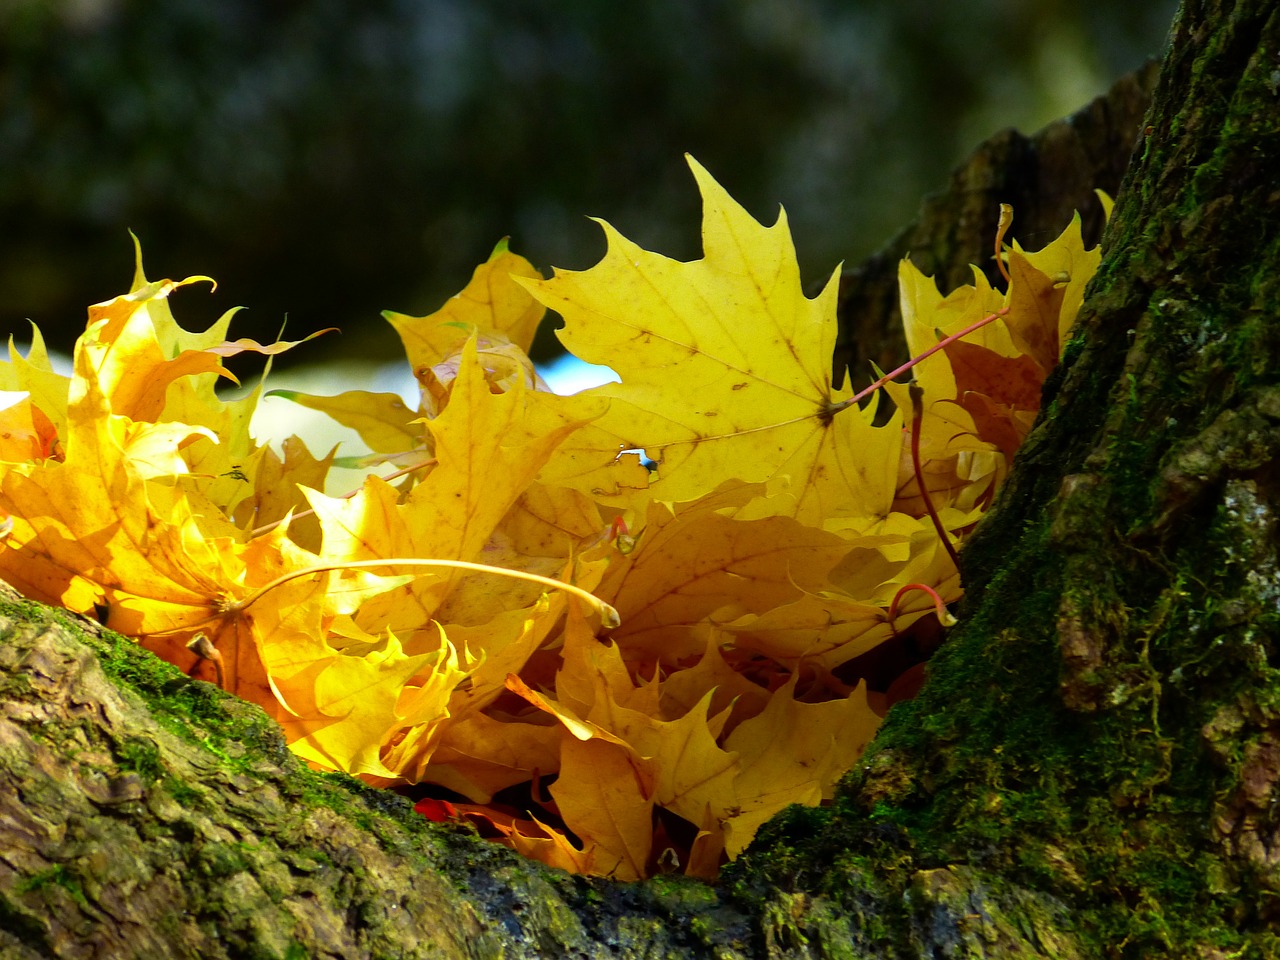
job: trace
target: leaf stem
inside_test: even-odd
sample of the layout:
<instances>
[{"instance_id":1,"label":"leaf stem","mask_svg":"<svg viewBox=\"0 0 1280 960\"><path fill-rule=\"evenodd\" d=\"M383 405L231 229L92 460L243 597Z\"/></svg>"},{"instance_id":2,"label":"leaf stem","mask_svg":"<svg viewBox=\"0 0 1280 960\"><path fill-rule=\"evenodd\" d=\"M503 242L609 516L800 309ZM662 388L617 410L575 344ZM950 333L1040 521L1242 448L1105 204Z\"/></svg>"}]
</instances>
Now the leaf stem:
<instances>
[{"instance_id":1,"label":"leaf stem","mask_svg":"<svg viewBox=\"0 0 1280 960\"><path fill-rule=\"evenodd\" d=\"M920 445L921 423L923 416L923 388L913 381L908 387L912 405L912 416L910 449L913 468L918 487L929 516L941 541L949 554L955 567L959 571L959 560L948 532L943 525L932 501L924 479L920 454Z\"/></svg>"},{"instance_id":2,"label":"leaf stem","mask_svg":"<svg viewBox=\"0 0 1280 960\"><path fill-rule=\"evenodd\" d=\"M1011 225L1013 220L1013 206L1003 202L1000 206L1000 212L994 244L995 260L1000 273L1007 284L1011 283L1010 275L1002 249L1003 238Z\"/></svg>"},{"instance_id":3,"label":"leaf stem","mask_svg":"<svg viewBox=\"0 0 1280 960\"><path fill-rule=\"evenodd\" d=\"M566 582L532 573L468 561L421 558L388 558L370 560L338 562L305 567L282 575L260 587L244 599L225 605L223 613L239 613L258 601L268 592L294 579L333 570L370 569L391 566L402 566L436 568L449 568L509 577L535 583L572 594L585 602L600 615L604 627L609 630L620 625L620 616L614 607L582 588Z\"/></svg>"},{"instance_id":4,"label":"leaf stem","mask_svg":"<svg viewBox=\"0 0 1280 960\"><path fill-rule=\"evenodd\" d=\"M896 377L910 370L927 358L950 344L987 325L995 320L1008 314L1009 308L1003 307L957 332L946 337L892 371L882 376L857 394L838 403L829 405L824 412L827 418L858 403Z\"/></svg>"},{"instance_id":5,"label":"leaf stem","mask_svg":"<svg viewBox=\"0 0 1280 960\"><path fill-rule=\"evenodd\" d=\"M898 609L901 599L908 593L912 591L921 591L926 593L933 599L935 609L939 622L945 627L953 626L956 622L955 618L951 616L940 596L933 587L920 583L910 583L902 586L897 592L892 600L888 614L888 618L891 625L898 615Z\"/></svg>"}]
</instances>

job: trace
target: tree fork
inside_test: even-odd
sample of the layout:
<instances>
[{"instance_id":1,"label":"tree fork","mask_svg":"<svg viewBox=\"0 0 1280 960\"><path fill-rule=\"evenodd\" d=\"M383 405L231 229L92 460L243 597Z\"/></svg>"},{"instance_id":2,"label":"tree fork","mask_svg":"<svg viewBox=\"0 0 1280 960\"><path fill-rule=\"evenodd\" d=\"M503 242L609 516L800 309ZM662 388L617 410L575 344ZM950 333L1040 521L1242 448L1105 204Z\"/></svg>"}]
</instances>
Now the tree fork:
<instances>
[{"instance_id":1,"label":"tree fork","mask_svg":"<svg viewBox=\"0 0 1280 960\"><path fill-rule=\"evenodd\" d=\"M1271 3L1188 0L1180 11L1147 120L1104 241L1104 259L1035 427L995 507L962 556L968 592L960 624L937 654L920 697L897 708L831 808L789 810L770 824L717 886L664 878L629 886L555 873L453 827L425 823L396 795L304 769L262 712L185 676L96 625L10 597L0 611L0 956L9 957L896 957L1278 956L1276 893L1280 893L1280 636L1280 279L1280 124L1276 124L1280 14Z\"/></svg>"}]
</instances>

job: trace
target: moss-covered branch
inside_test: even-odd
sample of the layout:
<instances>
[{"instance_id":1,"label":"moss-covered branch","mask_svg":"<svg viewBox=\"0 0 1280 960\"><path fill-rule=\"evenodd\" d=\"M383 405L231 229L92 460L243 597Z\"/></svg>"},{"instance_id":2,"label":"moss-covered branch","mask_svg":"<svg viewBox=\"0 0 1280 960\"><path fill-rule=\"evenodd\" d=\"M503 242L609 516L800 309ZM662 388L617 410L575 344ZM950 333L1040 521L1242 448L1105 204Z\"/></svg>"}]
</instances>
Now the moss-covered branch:
<instances>
[{"instance_id":1,"label":"moss-covered branch","mask_svg":"<svg viewBox=\"0 0 1280 960\"><path fill-rule=\"evenodd\" d=\"M276 726L257 708L186 676L124 639L66 614L18 600L6 587L0 612L0 953L7 958L79 957L388 957L459 958L681 956L747 956L734 940L751 937L750 926L704 886L690 881L613 888L547 869L457 829L429 824L402 798L343 776L313 774L288 752Z\"/></svg>"}]
</instances>

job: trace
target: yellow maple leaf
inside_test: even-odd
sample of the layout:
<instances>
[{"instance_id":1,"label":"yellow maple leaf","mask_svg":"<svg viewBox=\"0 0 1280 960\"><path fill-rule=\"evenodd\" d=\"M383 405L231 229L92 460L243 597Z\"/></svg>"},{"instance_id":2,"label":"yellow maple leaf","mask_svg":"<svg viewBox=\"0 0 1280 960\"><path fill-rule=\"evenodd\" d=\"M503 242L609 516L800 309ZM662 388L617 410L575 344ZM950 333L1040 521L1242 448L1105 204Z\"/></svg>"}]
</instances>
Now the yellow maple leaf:
<instances>
[{"instance_id":1,"label":"yellow maple leaf","mask_svg":"<svg viewBox=\"0 0 1280 960\"><path fill-rule=\"evenodd\" d=\"M722 733L728 733L741 721L759 713L769 701L770 693L767 688L750 680L726 661L723 651L730 646L730 640L722 629L709 630L704 652L693 665L669 673L659 681L647 681L659 688L659 716L664 719L676 719L689 713L710 693L708 715L718 715L728 707L734 707L731 716L726 719Z\"/></svg>"},{"instance_id":2,"label":"yellow maple leaf","mask_svg":"<svg viewBox=\"0 0 1280 960\"><path fill-rule=\"evenodd\" d=\"M294 753L329 769L388 778L399 776L411 757L418 762L429 753L418 740L431 734L445 717L445 706L454 686L467 675L455 650L441 632L438 650L408 656L395 636L390 634L373 650L355 654L333 650L315 630L300 630L285 643L273 635L266 644L267 670L285 710L278 713ZM384 756L384 744L395 739Z\"/></svg>"},{"instance_id":3,"label":"yellow maple leaf","mask_svg":"<svg viewBox=\"0 0 1280 960\"><path fill-rule=\"evenodd\" d=\"M724 748L738 753L740 767L726 804L723 799L717 811L725 833L725 852L732 858L742 851L765 821L792 802L811 806L832 796L835 784L852 766L879 726L880 718L868 705L862 687L845 699L809 704L794 699L797 676L793 674L787 684L775 692L763 712L739 725L727 739Z\"/></svg>"},{"instance_id":4,"label":"yellow maple leaf","mask_svg":"<svg viewBox=\"0 0 1280 960\"><path fill-rule=\"evenodd\" d=\"M541 278L526 259L510 252L505 240L498 244L487 262L477 267L469 284L435 312L418 318L386 310L383 315L399 334L415 377L419 381L422 403L414 411L396 394L353 390L325 398L290 390L271 390L265 396L285 399L322 413L358 433L375 456L363 460L364 466L382 460L415 467L432 456L432 440L422 421L441 414L464 360L468 342L491 384L500 392L513 389L517 380L529 388L539 384L527 352L545 310L512 277Z\"/></svg>"},{"instance_id":5,"label":"yellow maple leaf","mask_svg":"<svg viewBox=\"0 0 1280 960\"><path fill-rule=\"evenodd\" d=\"M201 534L189 501L178 486L146 483L154 477L172 477L186 471L179 448L186 440L209 431L177 423L147 424L114 415L91 370L86 351L78 350L62 462L48 460L8 465L0 479L0 505L16 518L15 530L0 553L0 574L29 596L85 613L104 606L109 626L136 634L208 618L225 582L236 582L241 574L227 548L235 531L226 523L226 539L212 542Z\"/></svg>"},{"instance_id":6,"label":"yellow maple leaf","mask_svg":"<svg viewBox=\"0 0 1280 960\"><path fill-rule=\"evenodd\" d=\"M638 880L648 875L648 862L653 840L652 820L654 777L652 762L640 757L629 747L598 738L583 740L567 737L562 741L559 778L550 791L568 828L580 837L586 838L586 851L593 856L595 870L619 880Z\"/></svg>"},{"instance_id":7,"label":"yellow maple leaf","mask_svg":"<svg viewBox=\"0 0 1280 960\"><path fill-rule=\"evenodd\" d=\"M1053 285L1062 289L1057 331L1059 341L1065 343L1083 300L1085 288L1096 271L1101 259L1101 247L1084 248L1081 218L1077 212L1061 235L1039 251L1027 252L1015 243L1015 250L1024 257L1028 265L1048 279ZM1109 199L1103 195L1105 215L1110 216Z\"/></svg>"},{"instance_id":8,"label":"yellow maple leaf","mask_svg":"<svg viewBox=\"0 0 1280 960\"><path fill-rule=\"evenodd\" d=\"M431 755L431 767L424 779L455 791L477 802L487 803L498 791L545 776L558 769L561 735L559 726L548 723L520 722L492 717L482 711L467 716L466 723L448 723Z\"/></svg>"},{"instance_id":9,"label":"yellow maple leaf","mask_svg":"<svg viewBox=\"0 0 1280 960\"><path fill-rule=\"evenodd\" d=\"M514 551L528 557L566 558L584 549L602 534L602 514L599 506L580 491L533 482L528 486L504 516L498 529Z\"/></svg>"},{"instance_id":10,"label":"yellow maple leaf","mask_svg":"<svg viewBox=\"0 0 1280 960\"><path fill-rule=\"evenodd\" d=\"M334 459L333 450L317 460L298 437L292 436L282 440L280 455L270 447L262 447L256 454L258 460L251 472L253 480L252 492L236 503L232 516L237 525L251 534L265 531L292 514L306 508L306 500L301 488L321 489ZM291 520L288 533L295 542L313 552L319 549L320 527L313 514Z\"/></svg>"},{"instance_id":11,"label":"yellow maple leaf","mask_svg":"<svg viewBox=\"0 0 1280 960\"><path fill-rule=\"evenodd\" d=\"M453 400L441 415L427 423L434 439L436 465L403 499L397 489L371 476L359 493L348 499L332 498L311 490L307 494L323 531L320 559L337 562L405 557L475 560L500 521L530 483L555 447L581 425L547 403L549 397L517 385L508 392L492 393L476 356L474 337L466 345ZM437 577L421 579L403 591L388 593L361 610L362 626L375 632L390 628L402 636L427 625L436 614L438 606L463 576L448 570Z\"/></svg>"},{"instance_id":12,"label":"yellow maple leaf","mask_svg":"<svg viewBox=\"0 0 1280 960\"><path fill-rule=\"evenodd\" d=\"M540 279L541 275L526 259L511 252L505 239L497 245L488 260L476 268L468 285L434 313L418 318L388 310L383 314L400 336L414 374L430 368L456 352L468 338L478 331L484 334L500 334L527 354L545 310L514 278Z\"/></svg>"},{"instance_id":13,"label":"yellow maple leaf","mask_svg":"<svg viewBox=\"0 0 1280 960\"><path fill-rule=\"evenodd\" d=\"M177 288L209 278L193 276L178 282L166 280L143 283L130 293L90 307L88 328L77 344L77 352L89 368L86 373L105 396L113 413L139 420L155 422L162 418L169 386L178 379L204 373L235 379L223 368L220 356L200 348L174 350L184 339L168 308L167 299ZM231 317L225 315L215 326L224 331Z\"/></svg>"},{"instance_id":14,"label":"yellow maple leaf","mask_svg":"<svg viewBox=\"0 0 1280 960\"><path fill-rule=\"evenodd\" d=\"M704 199L703 260L683 264L644 250L601 221L609 245L603 261L585 272L557 271L550 280L521 282L546 305L563 314L566 327L558 333L568 349L586 361L613 366L623 382L601 386L561 401L569 411L601 397L610 399L609 410L563 445L543 473L543 480L572 486L614 503L613 490L627 491L618 474L632 466L618 456L625 450L642 449L656 464L655 495L666 501L693 500L729 480L776 481L789 487L793 501L784 511L814 525L831 516L883 516L890 511L900 443L900 420L874 427L874 408L839 407L851 395L832 387L832 357L837 330L835 273L815 300L805 296L784 214L771 228L758 224L691 157L689 162Z\"/></svg>"},{"instance_id":15,"label":"yellow maple leaf","mask_svg":"<svg viewBox=\"0 0 1280 960\"><path fill-rule=\"evenodd\" d=\"M719 497L709 497L675 507L652 503L636 549L614 561L596 591L618 610L623 622L611 635L626 647L630 657L670 664L698 655L705 649L707 630L749 614L759 614L802 597L804 585L815 591L826 585L826 576L849 552L849 544L841 537L781 516L744 521L720 512L752 495L751 488L739 488L736 497L727 490Z\"/></svg>"},{"instance_id":16,"label":"yellow maple leaf","mask_svg":"<svg viewBox=\"0 0 1280 960\"><path fill-rule=\"evenodd\" d=\"M26 393L31 404L49 420L56 435L60 436L65 433L70 378L55 372L49 358L40 329L31 324L31 343L26 357L22 356L11 337L9 343L9 361L0 361L0 390Z\"/></svg>"},{"instance_id":17,"label":"yellow maple leaf","mask_svg":"<svg viewBox=\"0 0 1280 960\"><path fill-rule=\"evenodd\" d=\"M516 677L509 678L508 686L534 705L559 720L565 732L561 740L558 779L550 790L566 826L581 839L593 870L622 880L646 877L653 838L653 806L666 805L675 812L694 806L700 813L707 801L700 795L731 774L736 757L719 750L706 717L707 698L681 722L658 722L649 713L620 705L637 694L651 699L652 691L637 691L615 647L599 645L573 604L565 637L564 665L558 675L556 700L535 692ZM546 855L557 850L544 844L535 849ZM554 839L556 830L542 825Z\"/></svg>"},{"instance_id":18,"label":"yellow maple leaf","mask_svg":"<svg viewBox=\"0 0 1280 960\"><path fill-rule=\"evenodd\" d=\"M0 552L0 575L31 597L95 616L116 631L144 639L145 644L171 661L189 666L197 659L186 648L186 640L203 631L221 651L227 688L262 703L270 697L255 638L236 617L222 617L224 609L245 595L246 563L241 559L234 526L216 515L196 516L189 496L179 486L164 482L186 469L178 445L197 429L177 423L141 424L110 414L103 396L86 380L86 389L69 407L66 460L8 465L0 479L0 505L14 516L14 528Z\"/></svg>"},{"instance_id":19,"label":"yellow maple leaf","mask_svg":"<svg viewBox=\"0 0 1280 960\"><path fill-rule=\"evenodd\" d=\"M582 854L592 856L592 869L631 879L651 855L652 811L656 805L701 827L702 838L693 865L706 876L723 851L735 857L765 820L790 802L815 803L830 793L836 781L852 764L880 722L860 688L848 697L814 705L795 700L797 672L775 692L753 688L762 703L750 704L731 729L728 725L737 697L716 714L710 712L716 694L714 658L701 668L674 672L669 679L636 684L619 645L599 642L571 602L554 698L533 690L516 676L508 677L508 688L559 721L564 731L557 782L551 791L566 825L583 843ZM660 719L661 687L683 676L684 681L698 679L697 701L671 720ZM537 847L545 855L556 849L546 844Z\"/></svg>"},{"instance_id":20,"label":"yellow maple leaf","mask_svg":"<svg viewBox=\"0 0 1280 960\"><path fill-rule=\"evenodd\" d=\"M729 792L739 770L738 754L722 748L716 741L728 718L729 707L714 717L708 714L713 691L708 691L699 702L681 717L673 720L659 720L649 713L620 706L602 698L592 716L608 717L608 727L615 732L639 755L651 760L654 778L652 798L654 803L696 824L707 804Z\"/></svg>"}]
</instances>

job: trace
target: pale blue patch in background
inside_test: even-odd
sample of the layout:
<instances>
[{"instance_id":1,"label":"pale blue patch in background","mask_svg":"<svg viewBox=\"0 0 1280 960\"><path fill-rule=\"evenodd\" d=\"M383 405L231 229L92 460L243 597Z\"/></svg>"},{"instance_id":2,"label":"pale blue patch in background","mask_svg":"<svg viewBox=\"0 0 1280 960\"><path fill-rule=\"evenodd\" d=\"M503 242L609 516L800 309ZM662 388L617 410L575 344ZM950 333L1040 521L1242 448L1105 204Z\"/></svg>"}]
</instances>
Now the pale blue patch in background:
<instances>
[{"instance_id":1,"label":"pale blue patch in background","mask_svg":"<svg viewBox=\"0 0 1280 960\"><path fill-rule=\"evenodd\" d=\"M564 354L546 364L538 366L538 373L555 394L568 395L608 382L620 382L620 377L609 367L587 363L570 354Z\"/></svg>"}]
</instances>

